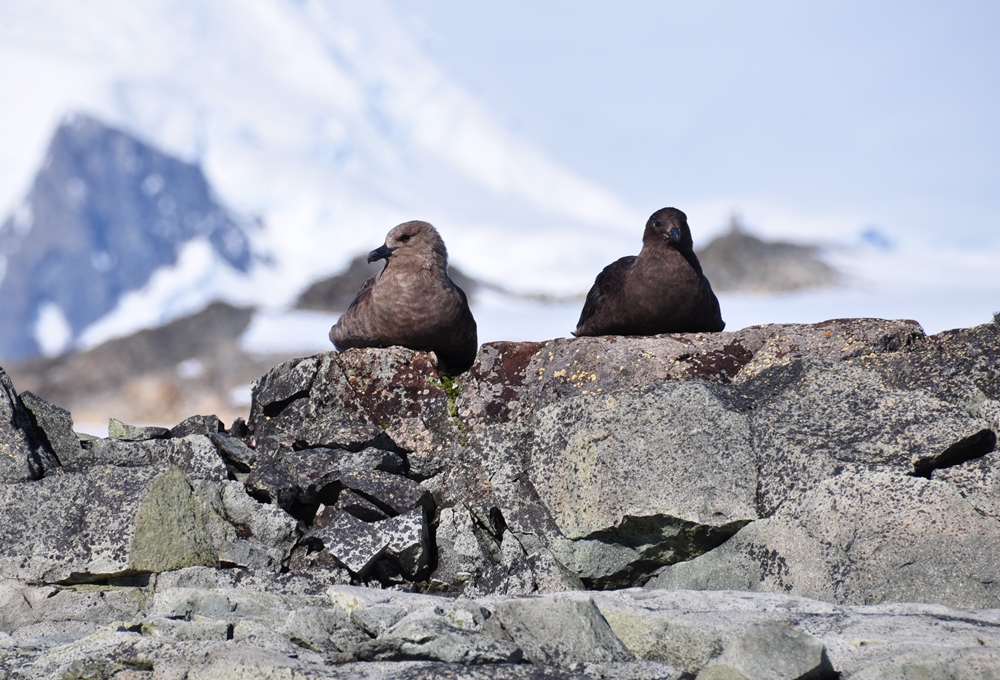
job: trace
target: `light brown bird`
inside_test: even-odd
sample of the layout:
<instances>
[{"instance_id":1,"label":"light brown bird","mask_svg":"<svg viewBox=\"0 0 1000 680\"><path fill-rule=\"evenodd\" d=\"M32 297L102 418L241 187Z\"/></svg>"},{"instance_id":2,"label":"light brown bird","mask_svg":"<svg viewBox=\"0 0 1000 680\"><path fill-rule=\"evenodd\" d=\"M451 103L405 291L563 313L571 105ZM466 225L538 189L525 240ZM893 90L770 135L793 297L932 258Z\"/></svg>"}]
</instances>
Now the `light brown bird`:
<instances>
[{"instance_id":1,"label":"light brown bird","mask_svg":"<svg viewBox=\"0 0 1000 680\"><path fill-rule=\"evenodd\" d=\"M383 245L368 254L368 263L384 258L386 264L381 272L367 281L347 310L330 330L329 337L339 352L354 347L386 347L395 345L436 353L442 374L456 375L467 370L474 362L478 348L477 327L465 294L448 276L447 253L443 240L431 224L421 221L411 221L396 226L389 232Z\"/></svg>"},{"instance_id":2,"label":"light brown bird","mask_svg":"<svg viewBox=\"0 0 1000 680\"><path fill-rule=\"evenodd\" d=\"M574 336L619 335L654 335L663 333L716 332L724 330L719 304L693 250L693 244L685 213L675 208L663 208L652 215L646 224L643 236L643 246L638 256L624 257L607 266L597 277L587 297Z\"/></svg>"}]
</instances>

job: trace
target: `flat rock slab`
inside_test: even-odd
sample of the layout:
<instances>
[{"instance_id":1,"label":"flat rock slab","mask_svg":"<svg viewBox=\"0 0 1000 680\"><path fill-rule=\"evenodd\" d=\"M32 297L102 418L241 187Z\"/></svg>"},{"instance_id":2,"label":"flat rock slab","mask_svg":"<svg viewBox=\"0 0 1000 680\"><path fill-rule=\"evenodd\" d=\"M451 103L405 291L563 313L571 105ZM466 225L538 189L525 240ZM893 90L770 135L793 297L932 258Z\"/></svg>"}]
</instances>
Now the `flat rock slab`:
<instances>
[{"instance_id":1,"label":"flat rock slab","mask_svg":"<svg viewBox=\"0 0 1000 680\"><path fill-rule=\"evenodd\" d=\"M125 441L108 438L91 440L86 448L70 463L64 465L62 469L85 474L88 467L98 465L109 465L126 468L131 467L152 467L162 471L173 465L181 468L190 479L223 482L228 479L228 471L215 445L208 436L193 434L181 438L167 439L160 438L138 441Z\"/></svg>"},{"instance_id":2,"label":"flat rock slab","mask_svg":"<svg viewBox=\"0 0 1000 680\"><path fill-rule=\"evenodd\" d=\"M814 324L768 324L737 331L740 335L757 331L762 337L763 343L754 353L753 359L744 366L733 382L739 383L751 380L766 370L806 358L812 358L833 362L850 362L865 357L878 357L884 355L901 356L921 346L926 340L923 330L915 320L889 320L869 318L846 318L830 320Z\"/></svg>"},{"instance_id":3,"label":"flat rock slab","mask_svg":"<svg viewBox=\"0 0 1000 680\"><path fill-rule=\"evenodd\" d=\"M727 647L720 656L705 667L697 676L701 680L752 680L756 678L768 678L776 680L837 680L839 676L830 663L823 645L819 640L786 624L775 622L760 622L752 625Z\"/></svg>"},{"instance_id":4,"label":"flat rock slab","mask_svg":"<svg viewBox=\"0 0 1000 680\"><path fill-rule=\"evenodd\" d=\"M767 324L724 333L673 334L645 337L560 338L541 343L496 342L483 344L476 364L464 378L458 405L461 417L475 424L507 420L529 414L532 410L563 399L658 384L667 381L704 380L719 383L741 382L752 379L761 371L809 356L832 361L850 361L860 357L905 351L920 343L925 335L917 322L874 319L839 319L816 324Z\"/></svg>"},{"instance_id":5,"label":"flat rock slab","mask_svg":"<svg viewBox=\"0 0 1000 680\"><path fill-rule=\"evenodd\" d=\"M524 651L525 658L535 663L562 666L578 662L619 662L632 660L633 656L614 633L596 606L591 600L553 597L547 598L507 600L496 604L496 614L500 623L519 647Z\"/></svg>"},{"instance_id":6,"label":"flat rock slab","mask_svg":"<svg viewBox=\"0 0 1000 680\"><path fill-rule=\"evenodd\" d=\"M898 677L962 678L987 677L1000 672L1000 618L995 611L974 612L933 605L838 606L785 594L636 590L468 600L341 586L310 594L311 584L286 575L267 582L246 581L239 586L216 570L193 568L171 573L144 587L75 586L61 587L0 586L0 673L25 680L125 671L155 671L157 677L232 677L234 673L255 677L348 678L610 678L627 679L711 677L728 668L739 677Z\"/></svg>"},{"instance_id":7,"label":"flat rock slab","mask_svg":"<svg viewBox=\"0 0 1000 680\"><path fill-rule=\"evenodd\" d=\"M995 652L1000 642L1000 617L996 610L972 611L935 605L912 604L891 604L867 606L844 606L785 594L726 591L652 591L632 590L592 594L592 598L618 637L638 659L659 660L693 676L720 658L753 628L767 622L791 628L813 639L805 646L824 648L831 667L847 679L866 669L897 665L896 659L920 659L912 668L922 668L935 658L940 659L965 651L978 655L985 649L994 651L991 672L1000 672ZM767 673L756 677L776 677Z\"/></svg>"}]
</instances>

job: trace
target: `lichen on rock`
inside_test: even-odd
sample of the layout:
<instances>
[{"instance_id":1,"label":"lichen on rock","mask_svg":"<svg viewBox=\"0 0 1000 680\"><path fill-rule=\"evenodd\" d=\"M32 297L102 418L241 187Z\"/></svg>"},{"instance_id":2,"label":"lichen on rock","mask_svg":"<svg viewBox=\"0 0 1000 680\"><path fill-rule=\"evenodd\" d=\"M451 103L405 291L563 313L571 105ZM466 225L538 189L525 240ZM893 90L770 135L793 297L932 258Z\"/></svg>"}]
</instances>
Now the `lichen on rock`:
<instances>
[{"instance_id":1,"label":"lichen on rock","mask_svg":"<svg viewBox=\"0 0 1000 680\"><path fill-rule=\"evenodd\" d=\"M0 671L24 667L23 678L127 671L98 659L139 659L133 671L198 675L258 669L263 673L322 677L332 664L357 673L410 677L561 677L580 672L593 677L723 677L786 672L812 677L875 677L904 668L942 674L964 653L978 672L1000 672L998 599L1000 534L996 443L1000 425L1000 326L993 324L926 337L916 322L844 318L811 325L764 325L726 333L487 343L470 371L455 380L438 375L431 355L399 347L330 352L281 364L256 381L249 417L226 429L214 416L193 416L172 429L118 428L116 438L82 438L72 433L70 415L43 401L27 404L0 373ZM928 657L931 640L941 659Z\"/></svg>"},{"instance_id":2,"label":"lichen on rock","mask_svg":"<svg viewBox=\"0 0 1000 680\"><path fill-rule=\"evenodd\" d=\"M224 521L198 499L182 470L172 465L151 483L146 496L136 511L134 537L131 544L130 567L136 571L153 572L169 571L191 566L218 566L218 554L207 525L211 522Z\"/></svg>"}]
</instances>

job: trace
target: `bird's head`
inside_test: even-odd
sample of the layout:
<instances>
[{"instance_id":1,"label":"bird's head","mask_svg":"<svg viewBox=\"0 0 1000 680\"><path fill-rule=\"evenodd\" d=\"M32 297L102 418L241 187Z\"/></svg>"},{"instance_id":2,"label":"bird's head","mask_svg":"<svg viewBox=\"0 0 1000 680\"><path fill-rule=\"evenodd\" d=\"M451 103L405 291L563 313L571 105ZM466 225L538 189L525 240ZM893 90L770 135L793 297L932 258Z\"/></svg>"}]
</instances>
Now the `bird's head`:
<instances>
[{"instance_id":1,"label":"bird's head","mask_svg":"<svg viewBox=\"0 0 1000 680\"><path fill-rule=\"evenodd\" d=\"M668 207L659 210L652 214L646 224L643 236L643 243L658 242L665 241L681 252L692 251L693 243L685 213L675 208Z\"/></svg>"},{"instance_id":2,"label":"bird's head","mask_svg":"<svg viewBox=\"0 0 1000 680\"><path fill-rule=\"evenodd\" d=\"M368 254L368 262L371 263L381 259L390 260L419 260L445 268L447 267L447 252L443 241L437 231L431 224L421 221L409 221L396 226L388 233L384 244Z\"/></svg>"}]
</instances>

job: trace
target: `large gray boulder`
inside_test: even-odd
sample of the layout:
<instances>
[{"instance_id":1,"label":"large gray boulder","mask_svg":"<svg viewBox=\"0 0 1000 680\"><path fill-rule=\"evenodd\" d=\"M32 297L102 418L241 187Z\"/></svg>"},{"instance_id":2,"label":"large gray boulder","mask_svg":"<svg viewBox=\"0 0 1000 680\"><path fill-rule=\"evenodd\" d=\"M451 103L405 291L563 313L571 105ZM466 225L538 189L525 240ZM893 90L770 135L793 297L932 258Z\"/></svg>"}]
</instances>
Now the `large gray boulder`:
<instances>
[{"instance_id":1,"label":"large gray boulder","mask_svg":"<svg viewBox=\"0 0 1000 680\"><path fill-rule=\"evenodd\" d=\"M756 497L759 484L748 419L731 404L731 395L725 388L702 382L679 382L656 385L637 391L622 390L562 400L540 410L534 420L535 437L525 475L560 532L548 538L553 555L588 584L607 587L634 584L644 569L693 557L721 544L746 523L757 518Z\"/></svg>"},{"instance_id":2,"label":"large gray boulder","mask_svg":"<svg viewBox=\"0 0 1000 680\"><path fill-rule=\"evenodd\" d=\"M860 465L870 468L892 468L903 474L929 476L932 470L983 456L994 449L996 438L988 424L958 405L943 401L922 390L890 389L878 375L850 365L815 359L802 359L768 369L741 385L741 392L751 404L750 422L760 467L760 485L757 498L762 516L771 515L782 503L795 498L836 474L843 466Z\"/></svg>"},{"instance_id":3,"label":"large gray boulder","mask_svg":"<svg viewBox=\"0 0 1000 680\"><path fill-rule=\"evenodd\" d=\"M992 585L1000 580L1000 563L996 559L1000 546L1000 522L979 512L949 484L890 473L846 470L803 496L797 504L784 506L770 518L751 523L722 546L691 561L668 566L646 585L652 588L703 588L795 593L832 602L858 604L885 602L936 602L958 607L1000 607L1000 595Z\"/></svg>"},{"instance_id":4,"label":"large gray boulder","mask_svg":"<svg viewBox=\"0 0 1000 680\"><path fill-rule=\"evenodd\" d=\"M576 397L542 408L535 419L535 440L528 473L541 500L566 538L577 539L610 532L627 520L664 516L692 524L724 529L756 519L755 496L758 483L748 419L729 403L730 395L707 382L688 382L659 384L640 391L615 391L598 398Z\"/></svg>"},{"instance_id":5,"label":"large gray boulder","mask_svg":"<svg viewBox=\"0 0 1000 680\"><path fill-rule=\"evenodd\" d=\"M541 343L494 342L483 345L476 363L461 379L461 390L457 400L459 418L472 426L487 422L508 421L567 397L599 394L625 388L639 388L668 381L702 380L726 384L748 381L765 369L808 357L847 362L911 352L927 340L917 322L874 319L839 319L816 324L767 324L730 332L702 334L672 334L649 337L560 338ZM982 348L979 337L971 345Z\"/></svg>"}]
</instances>

